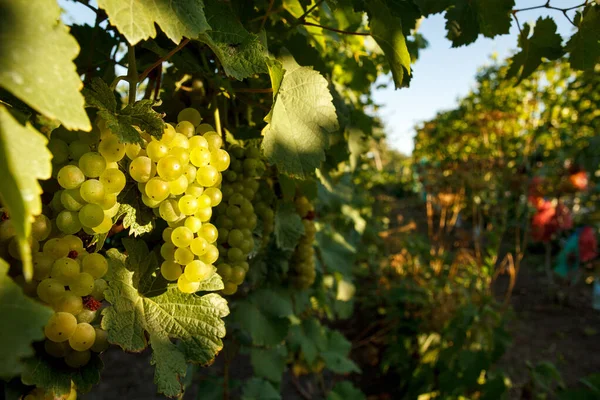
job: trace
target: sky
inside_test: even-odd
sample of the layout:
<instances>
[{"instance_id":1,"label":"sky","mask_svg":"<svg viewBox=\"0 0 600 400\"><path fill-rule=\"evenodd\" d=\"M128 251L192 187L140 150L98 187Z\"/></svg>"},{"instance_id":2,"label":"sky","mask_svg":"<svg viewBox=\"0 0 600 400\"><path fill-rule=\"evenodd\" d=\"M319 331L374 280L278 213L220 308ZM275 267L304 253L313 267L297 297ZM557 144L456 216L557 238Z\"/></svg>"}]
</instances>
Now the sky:
<instances>
[{"instance_id":1,"label":"sky","mask_svg":"<svg viewBox=\"0 0 600 400\"><path fill-rule=\"evenodd\" d=\"M391 147L406 154L410 154L414 146L415 125L433 118L440 111L449 110L456 106L459 98L466 95L474 86L476 73L479 68L490 63L491 54L496 54L500 61L512 55L517 47L518 30L514 21L509 34L490 39L480 36L476 42L459 48L451 48L451 42L446 39L445 21L442 13L428 17L420 24L419 32L429 41L429 46L420 52L419 58L413 66L413 77L409 88L394 90L393 83L385 89L373 90L375 102L382 106L379 110L379 115L385 123L389 143ZM558 31L564 38L568 38L572 32L572 25L559 11L546 9L537 9L517 13L521 26L526 22L532 23L540 16L552 16L557 24ZM68 12L62 17L65 23L93 23L95 14L84 6L65 0L58 0L59 5ZM550 4L555 7L566 8L581 4L582 0L551 0ZM519 9L544 4L546 0L516 0L516 8ZM381 77L378 82L391 82L391 76ZM570 11L571 18L575 11ZM90 2L95 5L95 1Z\"/></svg>"}]
</instances>

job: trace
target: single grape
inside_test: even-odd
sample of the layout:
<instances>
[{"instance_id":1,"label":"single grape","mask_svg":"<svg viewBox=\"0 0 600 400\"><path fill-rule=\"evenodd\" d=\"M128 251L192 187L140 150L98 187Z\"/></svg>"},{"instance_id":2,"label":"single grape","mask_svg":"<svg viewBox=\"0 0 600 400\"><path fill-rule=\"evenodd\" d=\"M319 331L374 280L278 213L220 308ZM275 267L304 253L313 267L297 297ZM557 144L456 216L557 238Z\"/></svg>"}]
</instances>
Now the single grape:
<instances>
[{"instance_id":1,"label":"single grape","mask_svg":"<svg viewBox=\"0 0 600 400\"><path fill-rule=\"evenodd\" d=\"M202 281L208 279L212 275L213 271L213 267L202 262L203 261L195 260L188 264L187 264L184 270L185 277L191 282L197 282Z\"/></svg>"},{"instance_id":2,"label":"single grape","mask_svg":"<svg viewBox=\"0 0 600 400\"><path fill-rule=\"evenodd\" d=\"M143 156L133 159L129 166L129 173L132 178L137 182L148 182L151 178L155 176L156 172L156 167L152 160L148 157Z\"/></svg>"},{"instance_id":3,"label":"single grape","mask_svg":"<svg viewBox=\"0 0 600 400\"><path fill-rule=\"evenodd\" d=\"M174 281L178 279L182 275L182 271L181 266L177 263L173 261L164 261L161 265L161 273L164 278L169 281Z\"/></svg>"},{"instance_id":4,"label":"single grape","mask_svg":"<svg viewBox=\"0 0 600 400\"><path fill-rule=\"evenodd\" d=\"M94 280L93 276L85 272L81 272L71 279L69 286L70 290L74 293L80 296L86 296L91 294L94 288Z\"/></svg>"},{"instance_id":5,"label":"single grape","mask_svg":"<svg viewBox=\"0 0 600 400\"><path fill-rule=\"evenodd\" d=\"M60 169L57 175L57 179L60 186L66 189L73 189L77 188L85 181L85 177L83 173L77 166L71 165L66 165Z\"/></svg>"},{"instance_id":6,"label":"single grape","mask_svg":"<svg viewBox=\"0 0 600 400\"><path fill-rule=\"evenodd\" d=\"M67 291L60 297L53 302L53 307L56 312L66 312L71 314L76 315L83 310L83 304L81 296L76 295L69 291Z\"/></svg>"},{"instance_id":7,"label":"single grape","mask_svg":"<svg viewBox=\"0 0 600 400\"><path fill-rule=\"evenodd\" d=\"M89 274L95 279L101 278L105 275L108 270L108 263L105 257L98 253L92 253L84 256L82 263L82 272L85 272Z\"/></svg>"},{"instance_id":8,"label":"single grape","mask_svg":"<svg viewBox=\"0 0 600 400\"><path fill-rule=\"evenodd\" d=\"M215 207L219 205L221 203L222 199L222 193L220 189L212 187L210 187L205 190L204 194L209 197L210 201L210 205L211 207Z\"/></svg>"},{"instance_id":9,"label":"single grape","mask_svg":"<svg viewBox=\"0 0 600 400\"><path fill-rule=\"evenodd\" d=\"M196 127L201 124L202 118L200 114L199 111L193 108L185 108L179 112L177 119L178 122L187 121L191 123L194 127Z\"/></svg>"},{"instance_id":10,"label":"single grape","mask_svg":"<svg viewBox=\"0 0 600 400\"><path fill-rule=\"evenodd\" d=\"M162 137L161 137L160 141L165 144L168 145L172 142L175 137L177 133L175 129L171 124L167 123L166 122L165 126Z\"/></svg>"},{"instance_id":11,"label":"single grape","mask_svg":"<svg viewBox=\"0 0 600 400\"><path fill-rule=\"evenodd\" d=\"M202 195L204 191L203 187L196 183L190 183L185 192L186 195L190 195L194 197L198 197Z\"/></svg>"},{"instance_id":12,"label":"single grape","mask_svg":"<svg viewBox=\"0 0 600 400\"><path fill-rule=\"evenodd\" d=\"M218 259L219 255L219 251L217 247L211 244L208 244L205 253L199 257L200 260L207 264L214 264Z\"/></svg>"},{"instance_id":13,"label":"single grape","mask_svg":"<svg viewBox=\"0 0 600 400\"><path fill-rule=\"evenodd\" d=\"M204 238L209 243L213 243L217 240L218 236L218 231L216 227L212 224L208 223L204 223L206 224L203 224L198 233L198 235Z\"/></svg>"},{"instance_id":14,"label":"single grape","mask_svg":"<svg viewBox=\"0 0 600 400\"><path fill-rule=\"evenodd\" d=\"M124 188L126 184L126 178L124 174L119 169L115 168L107 168L100 176L100 181L104 186L107 193L117 193L121 192Z\"/></svg>"},{"instance_id":15,"label":"single grape","mask_svg":"<svg viewBox=\"0 0 600 400\"><path fill-rule=\"evenodd\" d=\"M192 215L197 210L199 206L198 199L191 195L184 195L179 199L178 203L179 209L183 214L188 215Z\"/></svg>"},{"instance_id":16,"label":"single grape","mask_svg":"<svg viewBox=\"0 0 600 400\"><path fill-rule=\"evenodd\" d=\"M211 207L211 200L209 196L205 194L204 194L197 198L198 206L198 208L207 208Z\"/></svg>"},{"instance_id":17,"label":"single grape","mask_svg":"<svg viewBox=\"0 0 600 400\"><path fill-rule=\"evenodd\" d=\"M48 278L41 281L36 290L37 296L43 301L50 304L55 300L61 297L65 292L64 284L56 279Z\"/></svg>"},{"instance_id":18,"label":"single grape","mask_svg":"<svg viewBox=\"0 0 600 400\"><path fill-rule=\"evenodd\" d=\"M198 218L193 216L188 216L190 217L185 218L184 226L191 230L193 233L197 233L200 229L202 225L202 221Z\"/></svg>"},{"instance_id":19,"label":"single grape","mask_svg":"<svg viewBox=\"0 0 600 400\"><path fill-rule=\"evenodd\" d=\"M205 187L209 187L215 185L218 181L220 174L217 169L213 166L208 165L206 166L198 167L196 181L201 185Z\"/></svg>"},{"instance_id":20,"label":"single grape","mask_svg":"<svg viewBox=\"0 0 600 400\"><path fill-rule=\"evenodd\" d=\"M188 248L184 247L179 247L181 248L177 248L174 254L174 261L179 264L182 265L186 265L192 261L193 261L194 257L194 255Z\"/></svg>"},{"instance_id":21,"label":"single grape","mask_svg":"<svg viewBox=\"0 0 600 400\"><path fill-rule=\"evenodd\" d=\"M53 357L58 358L62 358L66 356L71 350L66 341L58 343L50 340L46 339L44 343L44 348L46 353Z\"/></svg>"},{"instance_id":22,"label":"single grape","mask_svg":"<svg viewBox=\"0 0 600 400\"><path fill-rule=\"evenodd\" d=\"M193 136L195 132L195 128L193 124L191 122L187 121L182 121L177 124L175 128L177 132L184 135L189 138Z\"/></svg>"},{"instance_id":23,"label":"single grape","mask_svg":"<svg viewBox=\"0 0 600 400\"><path fill-rule=\"evenodd\" d=\"M105 214L103 221L96 227L92 228L93 232L99 234L101 234L108 233L111 229L113 225L112 220L112 218L106 215Z\"/></svg>"},{"instance_id":24,"label":"single grape","mask_svg":"<svg viewBox=\"0 0 600 400\"><path fill-rule=\"evenodd\" d=\"M188 183L188 185L194 183L196 178L197 171L195 167L192 165L187 164L184 169L184 175Z\"/></svg>"},{"instance_id":25,"label":"single grape","mask_svg":"<svg viewBox=\"0 0 600 400\"><path fill-rule=\"evenodd\" d=\"M83 322L88 323L92 323L95 319L97 315L97 311L89 310L90 309L85 309L76 316L78 324Z\"/></svg>"},{"instance_id":26,"label":"single grape","mask_svg":"<svg viewBox=\"0 0 600 400\"><path fill-rule=\"evenodd\" d=\"M91 347L90 350L94 352L99 353L103 352L108 349L110 344L108 341L108 332L100 328L95 328L95 338L94 343Z\"/></svg>"},{"instance_id":27,"label":"single grape","mask_svg":"<svg viewBox=\"0 0 600 400\"><path fill-rule=\"evenodd\" d=\"M172 261L174 259L174 255L176 248L172 243L163 243L161 246L160 253L164 260L168 261Z\"/></svg>"},{"instance_id":28,"label":"single grape","mask_svg":"<svg viewBox=\"0 0 600 400\"><path fill-rule=\"evenodd\" d=\"M104 293L105 291L108 287L108 283L103 279L96 279L94 282L94 288L90 295L91 296L95 299L99 301L105 300L104 299Z\"/></svg>"},{"instance_id":29,"label":"single grape","mask_svg":"<svg viewBox=\"0 0 600 400\"><path fill-rule=\"evenodd\" d=\"M157 171L159 176L164 179L168 181L172 181L180 177L184 173L184 168L179 158L172 155L167 155L159 160L157 166Z\"/></svg>"},{"instance_id":30,"label":"single grape","mask_svg":"<svg viewBox=\"0 0 600 400\"><path fill-rule=\"evenodd\" d=\"M205 123L204 124L200 124L200 125L196 127L195 133L198 135L203 135L208 132L213 132L215 131L214 127L209 124Z\"/></svg>"},{"instance_id":31,"label":"single grape","mask_svg":"<svg viewBox=\"0 0 600 400\"><path fill-rule=\"evenodd\" d=\"M125 155L131 160L132 160L140 156L140 154L142 151L140 144L136 143L129 143L125 144Z\"/></svg>"},{"instance_id":32,"label":"single grape","mask_svg":"<svg viewBox=\"0 0 600 400\"><path fill-rule=\"evenodd\" d=\"M217 273L222 277L223 281L229 281L231 277L232 271L232 267L228 264L221 264L217 266Z\"/></svg>"},{"instance_id":33,"label":"single grape","mask_svg":"<svg viewBox=\"0 0 600 400\"><path fill-rule=\"evenodd\" d=\"M48 142L47 146L53 156L52 161L53 164L61 164L67 162L69 157L69 147L66 142L60 139L56 138L51 138Z\"/></svg>"},{"instance_id":34,"label":"single grape","mask_svg":"<svg viewBox=\"0 0 600 400\"><path fill-rule=\"evenodd\" d=\"M190 154L188 149L183 147L174 147L172 148L171 148L168 154L169 156L173 156L180 160L181 164L185 166L189 165L190 159Z\"/></svg>"},{"instance_id":35,"label":"single grape","mask_svg":"<svg viewBox=\"0 0 600 400\"><path fill-rule=\"evenodd\" d=\"M160 178L155 177L149 180L146 184L145 190L147 196L156 201L163 201L169 196L170 192L170 187L168 182Z\"/></svg>"},{"instance_id":36,"label":"single grape","mask_svg":"<svg viewBox=\"0 0 600 400\"><path fill-rule=\"evenodd\" d=\"M232 295L236 293L237 291L238 286L235 284L231 282L225 282L224 284L224 288L221 292L225 295Z\"/></svg>"},{"instance_id":37,"label":"single grape","mask_svg":"<svg viewBox=\"0 0 600 400\"><path fill-rule=\"evenodd\" d=\"M79 220L84 227L90 228L94 228L98 226L103 222L104 218L104 214L103 210L99 205L93 204L87 204L82 207L78 214Z\"/></svg>"},{"instance_id":38,"label":"single grape","mask_svg":"<svg viewBox=\"0 0 600 400\"><path fill-rule=\"evenodd\" d=\"M220 135L215 132L208 132L203 135L206 139L207 140L209 145L209 149L212 151L216 150L222 147L223 143L223 141Z\"/></svg>"},{"instance_id":39,"label":"single grape","mask_svg":"<svg viewBox=\"0 0 600 400\"><path fill-rule=\"evenodd\" d=\"M105 195L105 186L99 180L93 179L89 179L84 182L79 188L81 196L86 202L91 203L97 204L103 200Z\"/></svg>"},{"instance_id":40,"label":"single grape","mask_svg":"<svg viewBox=\"0 0 600 400\"><path fill-rule=\"evenodd\" d=\"M44 328L44 332L47 338L58 343L67 341L74 333L77 326L77 320L72 314L64 312L56 312L50 319Z\"/></svg>"},{"instance_id":41,"label":"single grape","mask_svg":"<svg viewBox=\"0 0 600 400\"><path fill-rule=\"evenodd\" d=\"M204 137L199 135L195 135L189 139L190 149L197 148L204 148L208 150L208 141Z\"/></svg>"},{"instance_id":42,"label":"single grape","mask_svg":"<svg viewBox=\"0 0 600 400\"><path fill-rule=\"evenodd\" d=\"M78 211L84 206L86 202L83 198L80 193L80 188L74 189L68 189L61 191L61 197L60 195L61 202L64 208L69 211Z\"/></svg>"},{"instance_id":43,"label":"single grape","mask_svg":"<svg viewBox=\"0 0 600 400\"><path fill-rule=\"evenodd\" d=\"M190 282L183 274L178 278L177 285L181 292L186 293L194 293L199 289L200 283L201 282Z\"/></svg>"},{"instance_id":44,"label":"single grape","mask_svg":"<svg viewBox=\"0 0 600 400\"><path fill-rule=\"evenodd\" d=\"M210 152L210 165L214 166L218 171L225 171L229 167L230 163L230 157L226 150L218 149Z\"/></svg>"},{"instance_id":45,"label":"single grape","mask_svg":"<svg viewBox=\"0 0 600 400\"><path fill-rule=\"evenodd\" d=\"M69 144L69 154L71 159L74 160L80 160L81 157L85 154L89 152L90 152L90 145L84 141L76 140Z\"/></svg>"},{"instance_id":46,"label":"single grape","mask_svg":"<svg viewBox=\"0 0 600 400\"><path fill-rule=\"evenodd\" d=\"M160 207L161 201L157 201L150 198L144 194L142 194L142 202L147 206L152 209Z\"/></svg>"},{"instance_id":47,"label":"single grape","mask_svg":"<svg viewBox=\"0 0 600 400\"><path fill-rule=\"evenodd\" d=\"M178 133L169 145L170 148L173 149L177 147L180 147L185 149L189 149L190 147L188 137L180 133Z\"/></svg>"},{"instance_id":48,"label":"single grape","mask_svg":"<svg viewBox=\"0 0 600 400\"><path fill-rule=\"evenodd\" d=\"M166 156L169 151L169 147L165 144L159 141L154 141L149 142L146 149L147 154L150 159L156 163L162 158Z\"/></svg>"},{"instance_id":49,"label":"single grape","mask_svg":"<svg viewBox=\"0 0 600 400\"><path fill-rule=\"evenodd\" d=\"M97 203L104 211L112 209L117 203L117 194L113 193L105 193L105 196Z\"/></svg>"},{"instance_id":50,"label":"single grape","mask_svg":"<svg viewBox=\"0 0 600 400\"><path fill-rule=\"evenodd\" d=\"M84 351L89 349L93 345L95 338L96 332L92 325L88 323L79 323L72 334L69 339L69 344L74 350L79 351Z\"/></svg>"},{"instance_id":51,"label":"single grape","mask_svg":"<svg viewBox=\"0 0 600 400\"><path fill-rule=\"evenodd\" d=\"M206 253L209 244L208 243L204 238L200 237L195 237L190 244L190 248L193 254L200 256Z\"/></svg>"},{"instance_id":52,"label":"single grape","mask_svg":"<svg viewBox=\"0 0 600 400\"><path fill-rule=\"evenodd\" d=\"M244 280L246 275L246 271L241 267L236 265L237 266L232 267L232 269L230 277L230 281L235 284L238 285L242 284Z\"/></svg>"},{"instance_id":53,"label":"single grape","mask_svg":"<svg viewBox=\"0 0 600 400\"><path fill-rule=\"evenodd\" d=\"M64 286L69 285L73 278L77 276L80 272L80 268L79 263L75 260L68 257L63 257L56 260L53 264L51 271L51 277L61 282Z\"/></svg>"},{"instance_id":54,"label":"single grape","mask_svg":"<svg viewBox=\"0 0 600 400\"><path fill-rule=\"evenodd\" d=\"M102 139L98 147L98 152L109 162L117 162L121 160L125 155L125 145L120 142L116 136L109 136L109 137Z\"/></svg>"},{"instance_id":55,"label":"single grape","mask_svg":"<svg viewBox=\"0 0 600 400\"><path fill-rule=\"evenodd\" d=\"M193 232L188 228L184 226L181 226L174 229L171 235L171 240L173 244L177 247L185 247L189 246L191 242L194 238Z\"/></svg>"},{"instance_id":56,"label":"single grape","mask_svg":"<svg viewBox=\"0 0 600 400\"><path fill-rule=\"evenodd\" d=\"M51 221L45 215L42 214L35 216L34 220L31 226L31 234L33 238L39 241L43 241L50 235L52 226Z\"/></svg>"},{"instance_id":57,"label":"single grape","mask_svg":"<svg viewBox=\"0 0 600 400\"><path fill-rule=\"evenodd\" d=\"M190 153L190 161L194 166L199 167L205 166L209 164L211 159L211 154L208 148L200 147L194 147Z\"/></svg>"},{"instance_id":58,"label":"single grape","mask_svg":"<svg viewBox=\"0 0 600 400\"><path fill-rule=\"evenodd\" d=\"M52 266L54 262L54 258L42 252L37 252L32 255L32 259L34 271L33 272L33 279L40 281L49 277Z\"/></svg>"},{"instance_id":59,"label":"single grape","mask_svg":"<svg viewBox=\"0 0 600 400\"><path fill-rule=\"evenodd\" d=\"M177 221L184 216L180 210L177 201L173 199L166 199L160 204L159 209L159 213L161 218L168 222L172 222Z\"/></svg>"},{"instance_id":60,"label":"single grape","mask_svg":"<svg viewBox=\"0 0 600 400\"><path fill-rule=\"evenodd\" d=\"M240 248L234 248L236 247L232 248L227 249L227 256L230 260L235 262L242 261L246 258L243 252Z\"/></svg>"},{"instance_id":61,"label":"single grape","mask_svg":"<svg viewBox=\"0 0 600 400\"><path fill-rule=\"evenodd\" d=\"M189 183L187 177L184 175L181 176L175 180L168 182L170 190L170 193L177 196L182 194L187 190Z\"/></svg>"},{"instance_id":62,"label":"single grape","mask_svg":"<svg viewBox=\"0 0 600 400\"><path fill-rule=\"evenodd\" d=\"M67 365L72 368L80 368L86 365L90 361L91 357L91 353L88 349L84 351L72 351L67 354L64 359Z\"/></svg>"},{"instance_id":63,"label":"single grape","mask_svg":"<svg viewBox=\"0 0 600 400\"><path fill-rule=\"evenodd\" d=\"M56 218L55 222L58 229L62 232L66 234L74 234L78 232L83 228L79 220L77 212L64 210L59 213Z\"/></svg>"},{"instance_id":64,"label":"single grape","mask_svg":"<svg viewBox=\"0 0 600 400\"><path fill-rule=\"evenodd\" d=\"M172 243L171 238L171 233L172 235L173 228L167 228L163 230L162 234L162 238L165 243Z\"/></svg>"},{"instance_id":65,"label":"single grape","mask_svg":"<svg viewBox=\"0 0 600 400\"><path fill-rule=\"evenodd\" d=\"M212 215L212 208L208 207L209 208L198 209L194 214L195 217L199 218L202 222L206 222L209 221Z\"/></svg>"},{"instance_id":66,"label":"single grape","mask_svg":"<svg viewBox=\"0 0 600 400\"><path fill-rule=\"evenodd\" d=\"M233 247L239 247L243 241L244 240L244 236L241 230L237 229L232 229L229 233L228 240L228 244Z\"/></svg>"}]
</instances>

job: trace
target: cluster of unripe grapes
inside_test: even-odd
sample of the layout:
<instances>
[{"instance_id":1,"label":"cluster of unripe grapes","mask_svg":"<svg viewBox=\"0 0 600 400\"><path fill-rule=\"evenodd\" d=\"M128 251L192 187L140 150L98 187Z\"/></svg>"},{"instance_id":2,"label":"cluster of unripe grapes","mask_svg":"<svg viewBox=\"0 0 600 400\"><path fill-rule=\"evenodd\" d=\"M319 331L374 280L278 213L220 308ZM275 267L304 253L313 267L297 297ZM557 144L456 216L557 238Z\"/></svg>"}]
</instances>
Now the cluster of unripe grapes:
<instances>
[{"instance_id":1,"label":"cluster of unripe grapes","mask_svg":"<svg viewBox=\"0 0 600 400\"><path fill-rule=\"evenodd\" d=\"M253 231L257 225L258 219L253 205L253 201L260 187L258 178L262 176L265 170L265 164L260 158L260 150L254 146L243 148L233 144L229 149L231 160L229 170L224 173L222 187L223 202L215 208L215 225L219 227L218 243L220 255L217 266L217 271L224 281L223 294L228 295L234 294L239 286L244 280L249 267L247 260L254 247Z\"/></svg>"},{"instance_id":2,"label":"cluster of unripe grapes","mask_svg":"<svg viewBox=\"0 0 600 400\"><path fill-rule=\"evenodd\" d=\"M299 288L304 289L310 287L314 282L316 276L313 244L316 233L315 225L313 221L314 217L314 207L306 197L302 196L296 198L295 202L296 210L302 219L305 231L294 251L292 258L291 268L292 272L292 282Z\"/></svg>"},{"instance_id":3,"label":"cluster of unripe grapes","mask_svg":"<svg viewBox=\"0 0 600 400\"><path fill-rule=\"evenodd\" d=\"M88 235L107 233L113 225L112 218L118 211L117 195L124 189L126 182L125 174L119 170L118 162L125 157L125 147L101 119L96 121L100 136L90 133L77 133L59 129L54 131L48 145L53 155L55 177L61 189L56 192L50 205L55 214L55 224L63 234L75 234L83 229Z\"/></svg>"},{"instance_id":4,"label":"cluster of unripe grapes","mask_svg":"<svg viewBox=\"0 0 600 400\"><path fill-rule=\"evenodd\" d=\"M144 146L128 147L127 154L131 161L128 168L130 176L137 182L143 203L170 225L163 232L164 243L161 248L161 254L165 261L161 264L161 275L169 281L176 281L180 290L185 293L197 292L201 281L209 278L214 272L214 264L220 255L216 245L219 230L210 223L213 207L219 205L222 199L221 187L222 173L230 166L230 155L222 149L223 141L211 125L201 123L200 113L192 108L186 108L179 113L176 127L166 123L161 139L147 137Z\"/></svg>"}]
</instances>

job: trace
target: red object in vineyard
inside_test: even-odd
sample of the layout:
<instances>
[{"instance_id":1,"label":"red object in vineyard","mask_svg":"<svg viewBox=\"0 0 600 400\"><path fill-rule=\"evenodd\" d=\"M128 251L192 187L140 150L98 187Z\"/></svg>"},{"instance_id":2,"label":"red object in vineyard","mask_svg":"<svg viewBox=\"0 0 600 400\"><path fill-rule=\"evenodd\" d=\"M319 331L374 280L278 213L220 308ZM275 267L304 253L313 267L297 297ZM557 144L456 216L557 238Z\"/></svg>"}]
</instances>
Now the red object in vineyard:
<instances>
[{"instance_id":1,"label":"red object in vineyard","mask_svg":"<svg viewBox=\"0 0 600 400\"><path fill-rule=\"evenodd\" d=\"M579 254L581 262L587 262L597 257L598 256L597 247L597 242L593 228L589 226L585 226L582 230L579 237Z\"/></svg>"},{"instance_id":2,"label":"red object in vineyard","mask_svg":"<svg viewBox=\"0 0 600 400\"><path fill-rule=\"evenodd\" d=\"M533 216L531 222L531 230L532 238L537 241L546 242L550 241L553 235L559 231L573 229L573 223L570 211L563 203L558 203L556 207L550 201L544 200L539 200L536 213Z\"/></svg>"},{"instance_id":3,"label":"red object in vineyard","mask_svg":"<svg viewBox=\"0 0 600 400\"><path fill-rule=\"evenodd\" d=\"M581 191L586 189L588 186L588 175L586 171L579 171L581 172L574 173L569 176L569 181L573 187L577 190Z\"/></svg>"}]
</instances>

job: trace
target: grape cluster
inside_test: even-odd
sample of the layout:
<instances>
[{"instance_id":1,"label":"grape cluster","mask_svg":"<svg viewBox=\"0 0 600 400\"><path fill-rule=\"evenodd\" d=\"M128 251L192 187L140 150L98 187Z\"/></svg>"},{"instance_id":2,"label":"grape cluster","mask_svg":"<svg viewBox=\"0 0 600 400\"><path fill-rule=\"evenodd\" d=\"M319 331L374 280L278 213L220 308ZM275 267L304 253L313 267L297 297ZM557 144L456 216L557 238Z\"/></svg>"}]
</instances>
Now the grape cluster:
<instances>
[{"instance_id":1,"label":"grape cluster","mask_svg":"<svg viewBox=\"0 0 600 400\"><path fill-rule=\"evenodd\" d=\"M224 281L223 294L228 295L234 294L239 286L244 280L249 267L247 260L249 255L254 248L254 242L253 231L257 225L258 218L252 203L260 187L260 182L256 179L262 176L265 170L265 164L260 158L260 150L254 146L243 148L233 144L229 149L232 158L229 170L224 175L222 187L223 202L215 208L215 224L219 229L218 241L220 257L217 266L217 271Z\"/></svg>"},{"instance_id":2,"label":"grape cluster","mask_svg":"<svg viewBox=\"0 0 600 400\"><path fill-rule=\"evenodd\" d=\"M305 196L296 197L295 204L297 213L301 216L305 231L294 251L291 264L292 276L292 280L296 287L303 289L310 287L314 282L316 274L315 270L314 253L313 243L315 238L316 230L313 220L314 216L314 210L313 206Z\"/></svg>"},{"instance_id":3,"label":"grape cluster","mask_svg":"<svg viewBox=\"0 0 600 400\"><path fill-rule=\"evenodd\" d=\"M222 149L223 141L211 125L201 123L200 113L192 108L186 108L179 113L176 128L167 123L161 139L148 138L145 148L128 148L127 153L132 160L129 166L129 174L138 184L143 203L154 210L157 215L168 223L170 227L163 231L164 243L161 248L161 254L165 261L161 264L161 275L169 281L177 281L179 289L185 293L197 292L201 281L209 278L215 272L213 265L219 257L219 252L215 244L219 233L216 227L209 222L212 215L212 208L220 204L222 197L220 187L222 179L222 173L229 167L230 161L229 153Z\"/></svg>"},{"instance_id":4,"label":"grape cluster","mask_svg":"<svg viewBox=\"0 0 600 400\"><path fill-rule=\"evenodd\" d=\"M83 367L90 359L91 355L90 350L98 353L108 349L107 332L91 325L96 316L96 311L104 297L107 284L103 277L108 269L107 259L97 253L89 253L84 249L82 241L77 236L67 235L61 238L53 238L45 241L41 252L34 253L32 257L34 268L33 283L37 297L43 302L51 306L55 312L44 329L46 339L44 346L47 353L56 358L64 358L65 363L72 368Z\"/></svg>"},{"instance_id":5,"label":"grape cluster","mask_svg":"<svg viewBox=\"0 0 600 400\"><path fill-rule=\"evenodd\" d=\"M98 120L96 126L99 130L99 135L87 134L80 134L63 130L57 130L52 136L48 145L53 155L54 171L57 171L55 177L62 189L56 192L50 205L55 213L55 224L60 231L65 234L75 234L83 229L88 235L107 233L112 227L112 218L118 211L117 195L124 189L126 182L125 174L119 170L117 162L124 158L125 152L125 147L106 125L103 120Z\"/></svg>"}]
</instances>

